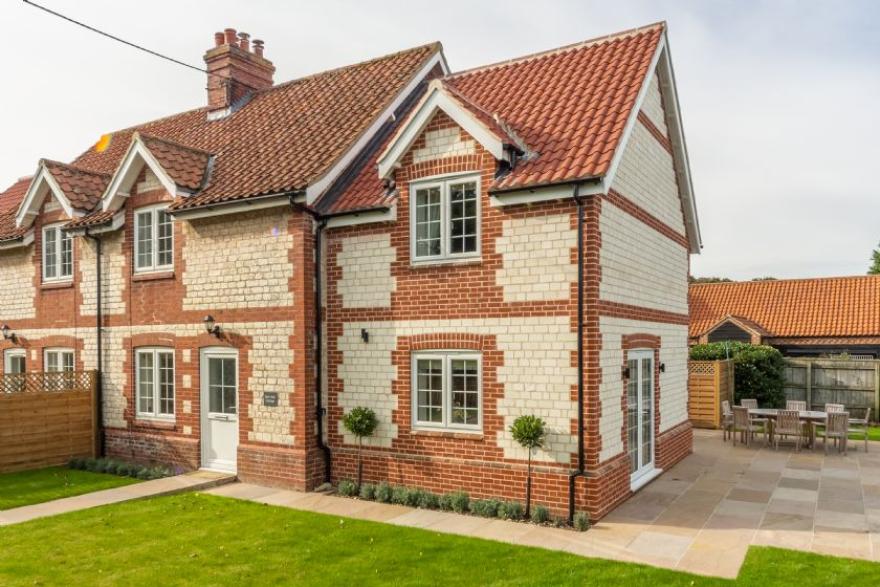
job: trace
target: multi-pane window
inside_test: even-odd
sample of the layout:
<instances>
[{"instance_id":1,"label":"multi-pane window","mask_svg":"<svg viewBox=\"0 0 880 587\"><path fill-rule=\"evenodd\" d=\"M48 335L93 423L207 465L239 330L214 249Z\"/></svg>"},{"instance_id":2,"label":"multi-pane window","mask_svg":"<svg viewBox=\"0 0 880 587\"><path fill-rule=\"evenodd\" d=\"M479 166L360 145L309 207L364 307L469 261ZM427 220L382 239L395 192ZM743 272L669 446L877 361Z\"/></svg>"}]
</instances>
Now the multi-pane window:
<instances>
[{"instance_id":1,"label":"multi-pane window","mask_svg":"<svg viewBox=\"0 0 880 587\"><path fill-rule=\"evenodd\" d=\"M448 428L453 429L479 429L481 425L481 381L480 356L471 353L438 351L416 353L413 357L413 422L416 427Z\"/></svg>"},{"instance_id":2,"label":"multi-pane window","mask_svg":"<svg viewBox=\"0 0 880 587\"><path fill-rule=\"evenodd\" d=\"M135 211L135 267L137 271L151 271L172 269L173 263L173 221L164 208L157 207Z\"/></svg>"},{"instance_id":3,"label":"multi-pane window","mask_svg":"<svg viewBox=\"0 0 880 587\"><path fill-rule=\"evenodd\" d=\"M235 415L237 411L237 359L233 357L208 357L209 413Z\"/></svg>"},{"instance_id":4,"label":"multi-pane window","mask_svg":"<svg viewBox=\"0 0 880 587\"><path fill-rule=\"evenodd\" d=\"M4 360L5 359L4 371L6 375L25 374L25 365L26 355L24 349L10 349L5 352Z\"/></svg>"},{"instance_id":5,"label":"multi-pane window","mask_svg":"<svg viewBox=\"0 0 880 587\"><path fill-rule=\"evenodd\" d=\"M44 355L45 370L50 373L55 372L70 372L74 371L74 351L70 349L46 349Z\"/></svg>"},{"instance_id":6,"label":"multi-pane window","mask_svg":"<svg viewBox=\"0 0 880 587\"><path fill-rule=\"evenodd\" d=\"M136 354L136 370L137 412L139 416L162 418L170 418L174 416L174 399L175 395L174 372L174 355L171 349L137 349Z\"/></svg>"},{"instance_id":7,"label":"multi-pane window","mask_svg":"<svg viewBox=\"0 0 880 587\"><path fill-rule=\"evenodd\" d=\"M412 188L413 197L412 204L412 254L414 260L430 260L474 256L479 254L479 181L475 178L457 178L438 182L414 184Z\"/></svg>"},{"instance_id":8,"label":"multi-pane window","mask_svg":"<svg viewBox=\"0 0 880 587\"><path fill-rule=\"evenodd\" d=\"M73 243L72 236L61 229L61 225L43 227L42 252L43 281L63 281L71 279L73 274Z\"/></svg>"}]
</instances>

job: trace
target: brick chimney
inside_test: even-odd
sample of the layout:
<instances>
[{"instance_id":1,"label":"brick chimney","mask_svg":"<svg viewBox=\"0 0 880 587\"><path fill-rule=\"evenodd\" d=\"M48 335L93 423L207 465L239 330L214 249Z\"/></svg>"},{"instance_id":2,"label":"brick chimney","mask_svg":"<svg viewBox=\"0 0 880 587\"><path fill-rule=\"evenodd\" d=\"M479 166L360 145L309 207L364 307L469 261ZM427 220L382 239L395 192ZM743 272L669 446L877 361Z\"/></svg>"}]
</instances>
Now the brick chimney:
<instances>
[{"instance_id":1,"label":"brick chimney","mask_svg":"<svg viewBox=\"0 0 880 587\"><path fill-rule=\"evenodd\" d=\"M273 86L274 65L263 57L263 41L259 40L250 41L250 36L246 33L237 33L235 29L228 28L221 32L214 33L215 46L205 53L204 58L209 73L207 85L209 113L220 113L254 91L265 89Z\"/></svg>"}]
</instances>

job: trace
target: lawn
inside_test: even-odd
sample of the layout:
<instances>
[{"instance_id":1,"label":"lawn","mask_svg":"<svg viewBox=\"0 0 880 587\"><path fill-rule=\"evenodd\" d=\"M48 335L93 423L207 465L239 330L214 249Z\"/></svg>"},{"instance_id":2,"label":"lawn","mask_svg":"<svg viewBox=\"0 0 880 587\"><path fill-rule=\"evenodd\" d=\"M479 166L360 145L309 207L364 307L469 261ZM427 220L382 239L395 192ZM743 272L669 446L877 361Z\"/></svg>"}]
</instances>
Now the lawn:
<instances>
[{"instance_id":1,"label":"lawn","mask_svg":"<svg viewBox=\"0 0 880 587\"><path fill-rule=\"evenodd\" d=\"M53 467L38 470L0 474L0 510L4 510L53 500L135 483L136 479L69 469L62 467Z\"/></svg>"},{"instance_id":2,"label":"lawn","mask_svg":"<svg viewBox=\"0 0 880 587\"><path fill-rule=\"evenodd\" d=\"M0 528L0 585L146 585L265 585L288 584L326 585L347 584L372 585L587 585L751 585L846 586L872 584L880 572L880 565L765 548L751 550L738 582L713 579L632 564L582 558L575 555L287 509L202 494L184 494L114 505Z\"/></svg>"}]
</instances>

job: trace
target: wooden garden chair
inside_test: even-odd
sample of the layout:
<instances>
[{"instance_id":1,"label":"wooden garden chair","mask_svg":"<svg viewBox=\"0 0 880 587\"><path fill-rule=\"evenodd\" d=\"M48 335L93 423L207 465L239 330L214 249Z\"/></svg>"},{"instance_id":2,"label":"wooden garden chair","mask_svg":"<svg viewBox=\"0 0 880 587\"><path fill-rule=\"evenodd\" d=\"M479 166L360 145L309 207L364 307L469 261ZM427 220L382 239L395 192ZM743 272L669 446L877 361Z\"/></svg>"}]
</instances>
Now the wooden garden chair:
<instances>
[{"instance_id":1,"label":"wooden garden chair","mask_svg":"<svg viewBox=\"0 0 880 587\"><path fill-rule=\"evenodd\" d=\"M786 400L786 410L792 410L801 412L803 411L807 411L807 405L806 401L798 400Z\"/></svg>"},{"instance_id":2,"label":"wooden garden chair","mask_svg":"<svg viewBox=\"0 0 880 587\"><path fill-rule=\"evenodd\" d=\"M823 410L827 413L836 412L842 412L847 410L843 404L832 403L826 403Z\"/></svg>"},{"instance_id":3,"label":"wooden garden chair","mask_svg":"<svg viewBox=\"0 0 880 587\"><path fill-rule=\"evenodd\" d=\"M868 443L870 422L871 408L867 408L865 414L864 418L858 419L850 418L848 424L848 435L862 436L864 440L865 450L867 453L868 449Z\"/></svg>"},{"instance_id":4,"label":"wooden garden chair","mask_svg":"<svg viewBox=\"0 0 880 587\"><path fill-rule=\"evenodd\" d=\"M723 433L723 442L727 440L729 434L732 438L733 434L734 417L729 400L724 400L721 402L722 412L722 418L721 422Z\"/></svg>"},{"instance_id":5,"label":"wooden garden chair","mask_svg":"<svg viewBox=\"0 0 880 587\"><path fill-rule=\"evenodd\" d=\"M756 425L749 416L748 408L740 406L733 407L733 434L734 444L736 444L736 433L740 431L741 437L741 441L749 447L752 439L757 432L762 432L764 435L764 443L766 446L767 430L766 426Z\"/></svg>"},{"instance_id":6,"label":"wooden garden chair","mask_svg":"<svg viewBox=\"0 0 880 587\"><path fill-rule=\"evenodd\" d=\"M849 412L829 412L825 425L821 430L817 431L817 434L822 436L823 440L823 449L827 455L827 441L829 438L835 441L838 451L846 455L847 445L847 439L849 431Z\"/></svg>"},{"instance_id":7,"label":"wooden garden chair","mask_svg":"<svg viewBox=\"0 0 880 587\"><path fill-rule=\"evenodd\" d=\"M769 430L770 420L765 417L750 416L750 420L757 425L763 425L765 429L765 433ZM756 399L752 398L744 398L740 400L740 405L748 409L758 409L758 403Z\"/></svg>"},{"instance_id":8,"label":"wooden garden chair","mask_svg":"<svg viewBox=\"0 0 880 587\"><path fill-rule=\"evenodd\" d=\"M797 410L780 410L777 415L774 433L775 449L778 450L780 437L795 437L796 449L799 453L801 446L801 442L804 437L804 427Z\"/></svg>"}]
</instances>

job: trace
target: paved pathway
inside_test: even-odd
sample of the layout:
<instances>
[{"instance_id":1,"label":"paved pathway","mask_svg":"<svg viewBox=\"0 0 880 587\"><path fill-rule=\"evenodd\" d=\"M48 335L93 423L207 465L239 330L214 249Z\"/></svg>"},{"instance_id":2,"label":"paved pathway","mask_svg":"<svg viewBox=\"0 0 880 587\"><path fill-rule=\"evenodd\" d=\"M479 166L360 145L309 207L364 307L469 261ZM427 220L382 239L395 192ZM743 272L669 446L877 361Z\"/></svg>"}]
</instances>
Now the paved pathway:
<instances>
[{"instance_id":1,"label":"paved pathway","mask_svg":"<svg viewBox=\"0 0 880 587\"><path fill-rule=\"evenodd\" d=\"M0 511L0 526L14 524L39 518L142 498L173 494L179 492L209 489L235 480L234 475L224 474L205 471L198 471L181 475L148 481L27 506Z\"/></svg>"},{"instance_id":2,"label":"paved pathway","mask_svg":"<svg viewBox=\"0 0 880 587\"><path fill-rule=\"evenodd\" d=\"M209 493L316 512L546 548L587 556L642 563L707 575L736 577L749 545L765 545L880 561L880 443L872 443L871 452L851 451L847 457L806 450L800 453L723 443L718 432L695 431L695 452L634 496L586 533L350 499L329 495L281 490L239 483L213 488Z\"/></svg>"}]
</instances>

